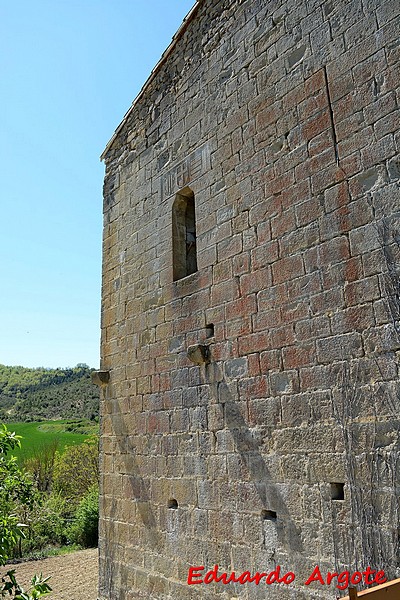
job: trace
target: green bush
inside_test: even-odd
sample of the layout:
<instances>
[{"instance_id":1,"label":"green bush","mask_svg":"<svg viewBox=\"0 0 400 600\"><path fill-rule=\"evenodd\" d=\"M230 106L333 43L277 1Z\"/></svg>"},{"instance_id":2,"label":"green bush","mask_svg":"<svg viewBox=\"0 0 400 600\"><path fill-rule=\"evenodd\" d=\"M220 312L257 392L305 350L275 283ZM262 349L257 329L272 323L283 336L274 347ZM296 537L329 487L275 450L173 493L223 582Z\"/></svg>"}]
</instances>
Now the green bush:
<instances>
[{"instance_id":1,"label":"green bush","mask_svg":"<svg viewBox=\"0 0 400 600\"><path fill-rule=\"evenodd\" d=\"M19 506L29 509L32 504L32 497L33 485L30 477L18 467L15 457L6 457L9 452L20 446L20 441L18 436L8 430L4 424L0 429L0 565L3 566L11 555L15 546L25 537L24 529L25 525L20 522L14 511ZM27 593L22 589L15 577L15 571L10 570L2 577L0 585L0 597L10 596L15 600L34 600L48 594L51 590L46 579L35 575L32 581L32 588Z\"/></svg>"},{"instance_id":2,"label":"green bush","mask_svg":"<svg viewBox=\"0 0 400 600\"><path fill-rule=\"evenodd\" d=\"M9 457L7 455L15 448L20 447L20 437L7 430L6 426L2 425L0 429L0 564L3 566L12 555L14 548L25 535L24 531L25 525L20 520L16 512L16 505L30 506L31 501L33 486L31 479L27 473L19 468L16 460L13 456Z\"/></svg>"},{"instance_id":3,"label":"green bush","mask_svg":"<svg viewBox=\"0 0 400 600\"><path fill-rule=\"evenodd\" d=\"M99 480L98 436L91 436L81 444L73 446L69 446L62 454L57 453L53 473L53 491L59 492L63 497L67 499L72 510L75 510L79 503L93 485L97 485Z\"/></svg>"},{"instance_id":4,"label":"green bush","mask_svg":"<svg viewBox=\"0 0 400 600\"><path fill-rule=\"evenodd\" d=\"M23 466L25 470L31 473L35 482L36 486L39 491L50 491L52 483L54 465L57 453L59 449L59 440L53 440L46 444L43 444L39 447L35 449L29 457L23 461Z\"/></svg>"},{"instance_id":5,"label":"green bush","mask_svg":"<svg viewBox=\"0 0 400 600\"><path fill-rule=\"evenodd\" d=\"M97 497L99 469L98 464L98 438L94 435L81 444L69 447L62 453L56 451L56 445L48 446L47 451L34 453L25 463L31 474L29 481L29 504L22 502L19 497L17 502L12 501L8 511L16 515L16 523L25 523L23 540L19 534L14 537L13 547L9 550L11 557L35 556L46 549L74 542L84 546L95 546L97 542L97 526L98 514ZM93 496L92 489L96 490Z\"/></svg>"},{"instance_id":6,"label":"green bush","mask_svg":"<svg viewBox=\"0 0 400 600\"><path fill-rule=\"evenodd\" d=\"M68 512L67 502L60 494L56 493L49 494L36 492L35 500L31 510L24 515L24 522L30 526L26 532L26 537L21 544L22 555L38 550L40 550L47 546L53 546L65 544L68 540L65 531Z\"/></svg>"},{"instance_id":7,"label":"green bush","mask_svg":"<svg viewBox=\"0 0 400 600\"><path fill-rule=\"evenodd\" d=\"M98 541L98 438L94 436L82 444L70 447L62 454L56 451L56 446L49 447L47 452L33 454L25 463L31 473L19 467L15 457L7 458L7 453L20 447L19 437L0 427L0 564L11 558L33 556L50 548L72 543L87 547L96 546ZM9 590L13 589L17 593L10 574L9 581L3 581ZM0 599L3 592L0 586Z\"/></svg>"},{"instance_id":8,"label":"green bush","mask_svg":"<svg viewBox=\"0 0 400 600\"><path fill-rule=\"evenodd\" d=\"M11 595L14 600L37 600L43 596L47 595L51 592L51 588L47 582L50 578L43 578L42 574L34 576L31 581L31 586L30 590L26 591L20 586L15 577L15 570L10 570L2 578L2 587L0 590L1 597L8 597L9 599Z\"/></svg>"},{"instance_id":9,"label":"green bush","mask_svg":"<svg viewBox=\"0 0 400 600\"><path fill-rule=\"evenodd\" d=\"M84 497L79 503L76 511L74 520L72 524L69 528L67 534L69 538L73 543L77 543L85 547L95 547L98 543L98 530L99 508L99 492L98 485L94 484L88 491Z\"/></svg>"}]
</instances>

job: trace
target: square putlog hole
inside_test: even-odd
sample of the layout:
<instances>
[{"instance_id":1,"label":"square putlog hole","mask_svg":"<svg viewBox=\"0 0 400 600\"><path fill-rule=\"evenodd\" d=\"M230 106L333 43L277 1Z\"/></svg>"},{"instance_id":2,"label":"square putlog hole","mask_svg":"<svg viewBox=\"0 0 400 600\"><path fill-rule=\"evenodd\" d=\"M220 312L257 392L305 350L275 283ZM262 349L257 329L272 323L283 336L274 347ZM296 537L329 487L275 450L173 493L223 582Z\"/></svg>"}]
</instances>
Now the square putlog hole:
<instances>
[{"instance_id":1,"label":"square putlog hole","mask_svg":"<svg viewBox=\"0 0 400 600\"><path fill-rule=\"evenodd\" d=\"M335 482L330 484L331 486L331 498L332 500L336 500L343 501L344 499L344 483L339 483Z\"/></svg>"}]
</instances>

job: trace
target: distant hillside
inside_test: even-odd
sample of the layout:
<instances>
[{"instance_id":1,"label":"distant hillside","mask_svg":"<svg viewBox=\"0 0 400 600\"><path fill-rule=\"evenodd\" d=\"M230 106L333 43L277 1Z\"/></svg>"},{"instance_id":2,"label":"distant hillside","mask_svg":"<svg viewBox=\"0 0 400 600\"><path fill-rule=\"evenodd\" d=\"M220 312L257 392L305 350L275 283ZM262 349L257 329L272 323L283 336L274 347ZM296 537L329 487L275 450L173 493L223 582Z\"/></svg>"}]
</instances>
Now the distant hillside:
<instances>
[{"instance_id":1,"label":"distant hillside","mask_svg":"<svg viewBox=\"0 0 400 600\"><path fill-rule=\"evenodd\" d=\"M99 389L91 383L91 370L87 365L79 364L75 367L64 369L51 369L39 368L33 369L17 366L8 366L0 365L0 420L7 421L30 421L67 418L87 418L93 420L97 419L99 411Z\"/></svg>"}]
</instances>

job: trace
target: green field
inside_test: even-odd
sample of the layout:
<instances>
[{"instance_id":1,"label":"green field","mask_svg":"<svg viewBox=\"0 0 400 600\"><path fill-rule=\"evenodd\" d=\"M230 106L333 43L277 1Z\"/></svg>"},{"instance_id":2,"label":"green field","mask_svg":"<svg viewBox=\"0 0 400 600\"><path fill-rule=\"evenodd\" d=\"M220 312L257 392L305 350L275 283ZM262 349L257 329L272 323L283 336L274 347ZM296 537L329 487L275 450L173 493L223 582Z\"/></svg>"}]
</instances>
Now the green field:
<instances>
[{"instance_id":1,"label":"green field","mask_svg":"<svg viewBox=\"0 0 400 600\"><path fill-rule=\"evenodd\" d=\"M47 446L57 444L57 449L61 452L68 446L82 443L90 435L98 433L98 424L83 420L77 420L67 419L66 420L35 422L19 422L7 423L7 428L11 431L15 431L17 435L22 436L21 445L21 449L14 450L12 454L17 457L19 461L23 461L31 456L41 452Z\"/></svg>"}]
</instances>

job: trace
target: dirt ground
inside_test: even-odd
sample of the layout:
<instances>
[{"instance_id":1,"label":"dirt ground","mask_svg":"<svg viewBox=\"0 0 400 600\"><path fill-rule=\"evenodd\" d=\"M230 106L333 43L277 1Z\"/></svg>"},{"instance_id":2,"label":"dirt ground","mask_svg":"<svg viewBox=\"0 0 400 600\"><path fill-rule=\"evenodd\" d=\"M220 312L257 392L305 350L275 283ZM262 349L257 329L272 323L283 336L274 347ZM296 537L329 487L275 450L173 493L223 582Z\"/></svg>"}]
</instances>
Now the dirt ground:
<instances>
[{"instance_id":1,"label":"dirt ground","mask_svg":"<svg viewBox=\"0 0 400 600\"><path fill-rule=\"evenodd\" d=\"M1 568L1 576L8 570L15 569L18 582L26 589L30 587L30 581L34 574L42 572L44 576L52 576L48 583L52 588L52 593L48 596L49 600L97 600L98 572L98 553L97 549L89 549L61 556L52 557L37 561L31 561Z\"/></svg>"}]
</instances>

